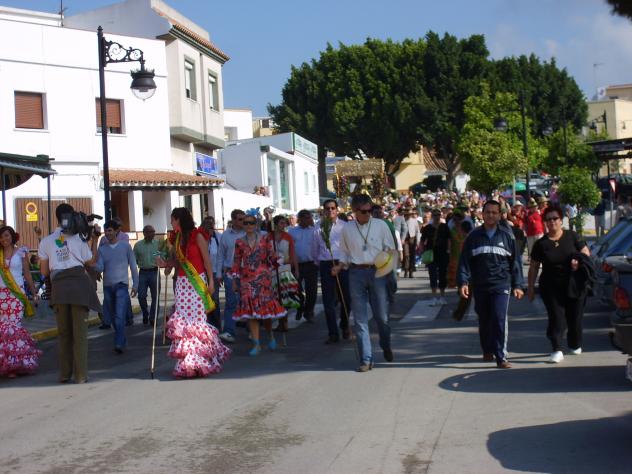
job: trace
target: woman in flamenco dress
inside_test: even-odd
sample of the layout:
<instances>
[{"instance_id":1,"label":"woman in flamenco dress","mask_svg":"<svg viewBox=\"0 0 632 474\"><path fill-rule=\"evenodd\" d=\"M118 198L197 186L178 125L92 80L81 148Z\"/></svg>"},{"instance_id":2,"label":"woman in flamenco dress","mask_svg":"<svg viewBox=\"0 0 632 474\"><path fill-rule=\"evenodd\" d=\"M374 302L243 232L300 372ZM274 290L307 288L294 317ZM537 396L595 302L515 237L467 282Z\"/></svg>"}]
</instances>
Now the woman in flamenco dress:
<instances>
[{"instance_id":1,"label":"woman in flamenco dress","mask_svg":"<svg viewBox=\"0 0 632 474\"><path fill-rule=\"evenodd\" d=\"M248 321L252 341L254 345L249 354L256 357L261 351L259 335L259 328L261 320L268 335L268 348L273 351L277 346L272 330L272 320L284 317L287 312L276 298L272 282L272 273L278 264L276 255L273 249L272 235L257 231L257 218L252 215L246 215L243 222L246 234L236 241L233 265L231 271L233 278L233 288L240 296L238 307L232 317L237 321Z\"/></svg>"},{"instance_id":2,"label":"woman in flamenco dress","mask_svg":"<svg viewBox=\"0 0 632 474\"><path fill-rule=\"evenodd\" d=\"M173 255L170 261L162 261L157 259L159 266L166 267L166 274L170 273L172 267L176 266L175 309L167 321L167 335L172 342L168 355L177 360L173 373L176 378L202 377L221 371L223 364L232 352L220 341L217 329L207 322L207 314L213 311L215 306L212 297L214 286L212 275L212 266L208 252L208 241L206 232L202 229L196 229L192 216L186 208L175 208L171 214Z\"/></svg>"},{"instance_id":3,"label":"woman in flamenco dress","mask_svg":"<svg viewBox=\"0 0 632 474\"><path fill-rule=\"evenodd\" d=\"M16 247L19 236L11 226L0 227L0 376L14 378L18 375L33 374L37 368L41 351L36 348L35 343L27 330L22 327L22 316L34 316L34 310L24 291L25 280L34 299L38 298L37 293L30 272L30 266L28 260L28 247Z\"/></svg>"}]
</instances>

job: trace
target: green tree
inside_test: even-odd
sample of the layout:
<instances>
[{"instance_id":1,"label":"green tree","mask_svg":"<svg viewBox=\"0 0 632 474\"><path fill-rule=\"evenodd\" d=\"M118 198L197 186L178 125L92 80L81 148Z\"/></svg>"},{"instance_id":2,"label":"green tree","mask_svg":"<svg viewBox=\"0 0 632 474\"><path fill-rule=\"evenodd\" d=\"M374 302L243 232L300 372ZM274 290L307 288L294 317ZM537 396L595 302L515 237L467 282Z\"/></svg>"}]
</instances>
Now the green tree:
<instances>
[{"instance_id":1,"label":"green tree","mask_svg":"<svg viewBox=\"0 0 632 474\"><path fill-rule=\"evenodd\" d=\"M611 13L625 17L632 21L632 3L628 0L607 0L607 2L611 7Z\"/></svg>"},{"instance_id":2,"label":"green tree","mask_svg":"<svg viewBox=\"0 0 632 474\"><path fill-rule=\"evenodd\" d=\"M598 204L601 197L601 192L593 180L589 170L575 166L568 166L560 169L560 175L561 181L558 191L562 202L569 204L576 205L578 209L577 217L574 223L580 234L583 232L583 216L582 211L595 207Z\"/></svg>"},{"instance_id":3,"label":"green tree","mask_svg":"<svg viewBox=\"0 0 632 474\"><path fill-rule=\"evenodd\" d=\"M556 176L559 175L561 169L566 166L574 166L588 170L591 173L597 173L600 167L600 162L590 145L587 145L583 138L575 132L571 125L566 129L566 137L564 129L558 130L552 135L546 139L545 143L548 151L542 162L541 169L546 172Z\"/></svg>"},{"instance_id":4,"label":"green tree","mask_svg":"<svg viewBox=\"0 0 632 474\"><path fill-rule=\"evenodd\" d=\"M526 174L528 166L535 169L543 153L544 148L529 132L530 121L527 117L527 141L529 152L528 160L524 155L522 136L522 122L520 113L517 109L517 99L514 94L503 92L491 93L487 84L483 82L481 94L469 97L465 102L465 111L466 121L457 147L463 170L470 175L472 187L488 193L512 182L514 177ZM508 128L505 132L495 131L494 120L501 115L507 120Z\"/></svg>"}]
</instances>

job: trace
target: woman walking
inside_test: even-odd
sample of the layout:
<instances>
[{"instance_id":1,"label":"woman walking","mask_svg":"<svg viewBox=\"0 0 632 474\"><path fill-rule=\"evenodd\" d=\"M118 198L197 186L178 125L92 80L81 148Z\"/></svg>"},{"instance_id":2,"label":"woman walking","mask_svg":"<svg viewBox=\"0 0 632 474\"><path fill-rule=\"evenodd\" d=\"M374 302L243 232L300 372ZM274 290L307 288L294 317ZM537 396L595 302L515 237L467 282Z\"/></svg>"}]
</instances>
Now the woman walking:
<instances>
[{"instance_id":1,"label":"woman walking","mask_svg":"<svg viewBox=\"0 0 632 474\"><path fill-rule=\"evenodd\" d=\"M38 368L38 361L41 351L35 348L35 343L29 333L22 326L22 316L33 316L34 310L24 291L25 280L35 301L38 297L36 289L31 276L28 258L28 247L16 247L19 237L12 227L5 226L0 229L0 376L6 376L12 378L22 374L32 374Z\"/></svg>"},{"instance_id":2,"label":"woman walking","mask_svg":"<svg viewBox=\"0 0 632 474\"><path fill-rule=\"evenodd\" d=\"M233 316L236 321L248 321L252 341L254 345L249 354L256 357L261 351L259 332L259 325L261 320L268 334L268 346L270 350L276 349L277 345L272 332L272 320L286 316L286 311L277 300L272 285L272 274L277 263L277 257L274 252L271 234L267 235L257 232L257 221L255 217L247 214L243 221L246 235L237 240L235 244L234 262L231 271L233 279L233 290L240 295L238 307Z\"/></svg>"},{"instance_id":3,"label":"woman walking","mask_svg":"<svg viewBox=\"0 0 632 474\"><path fill-rule=\"evenodd\" d=\"M541 264L543 268L539 281L540 294L547 310L548 318L547 336L552 343L552 352L548 362L557 363L563 361L562 342L564 331L568 328L568 345L570 354L579 355L582 351L582 319L586 293L582 292L574 297L569 296L569 285L574 272L577 272L581 265L587 265L581 254L590 256L588 248L575 232L562 229L563 210L557 205L549 205L543 214L547 233L533 245L528 278L528 298L532 302L535 296L535 282Z\"/></svg>"},{"instance_id":4,"label":"woman walking","mask_svg":"<svg viewBox=\"0 0 632 474\"><path fill-rule=\"evenodd\" d=\"M449 261L449 252L451 236L449 228L447 224L441 222L442 213L440 209L436 208L432 210L432 217L430 223L423 228L422 233L422 243L424 252L432 249L432 262L427 265L433 298L431 305L442 305L447 304L445 297L445 291L447 284L447 269ZM440 297L437 297L437 289L440 293Z\"/></svg>"},{"instance_id":5,"label":"woman walking","mask_svg":"<svg viewBox=\"0 0 632 474\"><path fill-rule=\"evenodd\" d=\"M219 248L219 243L223 234L215 229L215 220L213 216L207 216L202 220L201 228L208 234L208 251L212 266L214 286L214 292L212 296L215 308L212 312L208 314L208 322L211 324L221 333L221 316L219 296L219 289L221 285L221 277L222 267L220 259L218 258Z\"/></svg>"},{"instance_id":6,"label":"woman walking","mask_svg":"<svg viewBox=\"0 0 632 474\"><path fill-rule=\"evenodd\" d=\"M172 342L168 355L178 360L172 374L179 378L204 376L221 371L223 362L227 359L231 351L220 342L217 329L207 322L207 314L213 311L215 306L211 296L214 292L213 272L209 256L207 235L204 230L195 228L195 224L189 211L185 208L176 208L171 213L173 256L169 262L159 262L161 266L167 266L166 274L176 265L175 310L167 322L167 335Z\"/></svg>"},{"instance_id":7,"label":"woman walking","mask_svg":"<svg viewBox=\"0 0 632 474\"><path fill-rule=\"evenodd\" d=\"M286 230L289 223L285 216L279 215L273 218L274 230L270 237L274 239L273 248L276 252L278 266L278 282L276 271L273 271L272 279L274 295L279 299L282 306L287 310L297 309L301 307L302 296L297 279L299 272L298 260L296 256L294 241L292 237ZM278 330L284 332L288 330L287 316L279 320ZM280 282L280 290L276 287Z\"/></svg>"}]
</instances>

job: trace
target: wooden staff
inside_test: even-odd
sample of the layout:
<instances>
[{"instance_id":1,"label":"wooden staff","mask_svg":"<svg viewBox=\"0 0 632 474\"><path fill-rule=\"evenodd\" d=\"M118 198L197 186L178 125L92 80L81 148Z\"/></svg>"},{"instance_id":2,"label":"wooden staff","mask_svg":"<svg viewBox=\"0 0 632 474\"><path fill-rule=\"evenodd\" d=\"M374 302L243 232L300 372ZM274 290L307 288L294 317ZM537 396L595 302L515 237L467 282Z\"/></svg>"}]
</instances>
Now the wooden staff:
<instances>
[{"instance_id":1,"label":"wooden staff","mask_svg":"<svg viewBox=\"0 0 632 474\"><path fill-rule=\"evenodd\" d=\"M335 278L337 283L339 293L347 324L347 329L351 332L350 325L350 318L348 309L346 304L345 299L344 293L340 281L339 274L336 274ZM356 339L352 333L350 336L354 342L354 349L357 360L361 363L361 359ZM331 256L332 266L334 265L334 259L332 249L328 248Z\"/></svg>"},{"instance_id":2,"label":"wooden staff","mask_svg":"<svg viewBox=\"0 0 632 474\"><path fill-rule=\"evenodd\" d=\"M155 310L153 320L153 333L152 342L151 365L151 370L150 368L151 375L151 379L154 379L155 361L155 347L157 324L157 320L159 308L158 309L160 298L160 291L157 296L158 300L155 306ZM159 289L160 273L160 269L158 269L157 272L156 285ZM165 290L166 293L166 287Z\"/></svg>"},{"instance_id":3,"label":"wooden staff","mask_svg":"<svg viewBox=\"0 0 632 474\"><path fill-rule=\"evenodd\" d=\"M163 315L163 332L162 345L166 345L166 335L167 313L167 306L168 284L168 275L165 275L165 287Z\"/></svg>"}]
</instances>

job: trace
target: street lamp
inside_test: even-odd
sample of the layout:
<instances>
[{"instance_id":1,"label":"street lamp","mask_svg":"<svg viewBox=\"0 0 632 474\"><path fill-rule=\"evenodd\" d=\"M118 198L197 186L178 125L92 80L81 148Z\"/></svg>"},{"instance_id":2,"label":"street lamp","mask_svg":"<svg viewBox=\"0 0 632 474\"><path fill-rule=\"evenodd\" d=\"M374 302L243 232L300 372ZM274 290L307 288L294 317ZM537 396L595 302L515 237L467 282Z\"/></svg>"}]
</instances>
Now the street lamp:
<instances>
[{"instance_id":1,"label":"street lamp","mask_svg":"<svg viewBox=\"0 0 632 474\"><path fill-rule=\"evenodd\" d=\"M104 194L104 207L105 219L109 221L112 217L111 210L108 151L107 132L108 134L107 121L105 83L105 67L110 63L133 62L140 62L140 69L131 72L132 82L130 87L134 95L141 100L149 99L155 94L154 71L145 69L145 63L143 52L136 48L126 48L117 42L106 40L103 35L103 30L100 25L97 29L99 64L101 131L102 143Z\"/></svg>"},{"instance_id":2,"label":"street lamp","mask_svg":"<svg viewBox=\"0 0 632 474\"><path fill-rule=\"evenodd\" d=\"M525 183L527 204L530 197L530 188L529 173L530 173L528 157L528 149L526 123L525 100L523 91L520 91L519 96L520 109L522 125L523 155L527 161L526 183ZM499 117L494 120L494 126L495 130L505 132L508 128L507 120L503 117ZM514 185L514 194L515 192L515 183Z\"/></svg>"}]
</instances>

